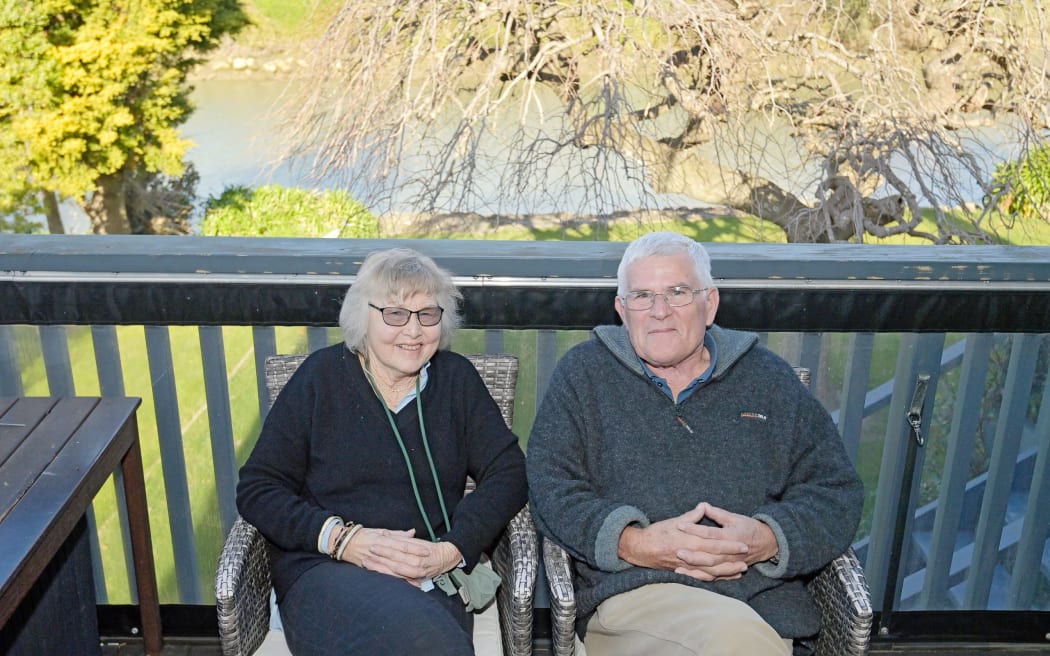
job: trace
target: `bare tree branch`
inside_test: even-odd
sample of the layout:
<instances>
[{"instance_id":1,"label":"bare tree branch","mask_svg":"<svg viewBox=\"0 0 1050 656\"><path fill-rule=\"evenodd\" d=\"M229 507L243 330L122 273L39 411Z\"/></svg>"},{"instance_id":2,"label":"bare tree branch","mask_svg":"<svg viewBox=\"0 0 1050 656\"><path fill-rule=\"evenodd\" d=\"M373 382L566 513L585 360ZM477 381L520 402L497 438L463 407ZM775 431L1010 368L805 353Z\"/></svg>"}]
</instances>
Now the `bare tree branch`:
<instances>
[{"instance_id":1,"label":"bare tree branch","mask_svg":"<svg viewBox=\"0 0 1050 656\"><path fill-rule=\"evenodd\" d=\"M990 241L990 168L998 161L1039 143L1050 119L1050 47L1043 0L875 0L847 3L660 0L614 3L591 0L570 3L518 0L403 2L399 0L355 0L346 4L320 41L309 77L297 86L287 138L289 158L309 162L315 177L342 180L372 207L497 214L576 212L599 217L623 210L660 208L663 194L678 194L752 214L780 226L791 241L845 241L905 234L938 243ZM1020 145L1010 153L999 147L1007 140Z\"/></svg>"}]
</instances>

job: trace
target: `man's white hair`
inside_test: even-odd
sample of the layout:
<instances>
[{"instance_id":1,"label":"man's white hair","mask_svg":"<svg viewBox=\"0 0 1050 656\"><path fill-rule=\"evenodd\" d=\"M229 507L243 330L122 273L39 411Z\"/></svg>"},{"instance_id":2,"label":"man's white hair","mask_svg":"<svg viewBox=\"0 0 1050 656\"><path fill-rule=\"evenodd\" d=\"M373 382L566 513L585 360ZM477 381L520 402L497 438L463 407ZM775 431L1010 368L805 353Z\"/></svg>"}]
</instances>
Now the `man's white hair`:
<instances>
[{"instance_id":1,"label":"man's white hair","mask_svg":"<svg viewBox=\"0 0 1050 656\"><path fill-rule=\"evenodd\" d=\"M623 297L627 292L627 270L632 264L641 259L653 256L664 256L687 255L693 263L696 275L702 287L715 287L710 269L710 256L701 244L681 234L664 231L647 234L635 240L628 245L619 264L617 274L618 284L617 295Z\"/></svg>"}]
</instances>

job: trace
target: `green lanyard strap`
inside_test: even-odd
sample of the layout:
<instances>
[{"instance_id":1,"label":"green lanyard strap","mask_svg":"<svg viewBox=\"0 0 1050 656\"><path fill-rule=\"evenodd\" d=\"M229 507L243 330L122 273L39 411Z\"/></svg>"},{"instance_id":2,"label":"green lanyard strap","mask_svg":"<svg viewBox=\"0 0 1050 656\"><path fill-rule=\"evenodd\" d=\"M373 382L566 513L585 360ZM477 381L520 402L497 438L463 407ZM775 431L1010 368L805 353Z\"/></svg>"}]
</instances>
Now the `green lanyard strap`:
<instances>
[{"instance_id":1,"label":"green lanyard strap","mask_svg":"<svg viewBox=\"0 0 1050 656\"><path fill-rule=\"evenodd\" d=\"M391 411L379 393L373 376L366 361L364 371L370 383L380 400L406 464L417 505L432 541L438 540L425 510L408 453ZM417 375L415 386L417 410L423 445L435 486L446 529L451 529L450 522L436 468L429 446L423 416L419 379Z\"/></svg>"}]
</instances>

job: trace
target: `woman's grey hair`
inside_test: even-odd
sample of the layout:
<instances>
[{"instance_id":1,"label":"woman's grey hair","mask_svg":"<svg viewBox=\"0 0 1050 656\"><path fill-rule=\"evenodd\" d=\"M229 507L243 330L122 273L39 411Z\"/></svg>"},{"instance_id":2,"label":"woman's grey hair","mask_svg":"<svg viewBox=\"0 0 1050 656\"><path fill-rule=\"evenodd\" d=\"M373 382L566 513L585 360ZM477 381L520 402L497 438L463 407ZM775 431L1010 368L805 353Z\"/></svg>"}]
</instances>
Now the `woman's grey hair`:
<instances>
[{"instance_id":1,"label":"woman's grey hair","mask_svg":"<svg viewBox=\"0 0 1050 656\"><path fill-rule=\"evenodd\" d=\"M360 267L357 277L344 298L339 317L339 324L348 347L355 352L364 351L371 302L381 307L391 304L400 305L416 294L429 295L444 311L440 324L439 349L446 349L450 346L453 334L462 321L458 306L462 296L447 271L437 266L431 258L408 248L394 248L369 254Z\"/></svg>"},{"instance_id":2,"label":"woman's grey hair","mask_svg":"<svg viewBox=\"0 0 1050 656\"><path fill-rule=\"evenodd\" d=\"M702 287L714 287L709 254L701 244L681 234L665 231L650 233L638 238L629 244L622 257L617 272L618 286L617 295L623 297L627 292L627 270L632 264L641 259L653 256L664 256L687 255L693 263L696 275Z\"/></svg>"}]
</instances>

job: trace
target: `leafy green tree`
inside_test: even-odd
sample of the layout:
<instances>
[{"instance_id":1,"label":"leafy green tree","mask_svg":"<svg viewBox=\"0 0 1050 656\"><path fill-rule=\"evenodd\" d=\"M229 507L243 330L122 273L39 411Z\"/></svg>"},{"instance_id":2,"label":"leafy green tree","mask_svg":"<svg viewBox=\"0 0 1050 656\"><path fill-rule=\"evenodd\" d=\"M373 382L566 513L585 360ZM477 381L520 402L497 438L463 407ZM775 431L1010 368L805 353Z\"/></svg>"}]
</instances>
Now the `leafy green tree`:
<instances>
[{"instance_id":1,"label":"leafy green tree","mask_svg":"<svg viewBox=\"0 0 1050 656\"><path fill-rule=\"evenodd\" d=\"M329 237L360 238L376 238L380 236L377 218L362 204L350 197L346 192L338 190L319 191L273 185L268 185L256 188L237 186L226 188L219 198L213 198L207 203L200 233L207 236Z\"/></svg>"},{"instance_id":2,"label":"leafy green tree","mask_svg":"<svg viewBox=\"0 0 1050 656\"><path fill-rule=\"evenodd\" d=\"M33 194L28 194L5 216L0 216L0 233L31 234L43 232L43 226L38 222L34 220L34 215L42 213L44 209L40 204L40 199Z\"/></svg>"},{"instance_id":3,"label":"leafy green tree","mask_svg":"<svg viewBox=\"0 0 1050 656\"><path fill-rule=\"evenodd\" d=\"M128 211L130 188L147 189L159 176L172 178L175 187L184 172L184 156L189 144L176 130L189 116L187 74L222 35L238 32L248 22L238 0L0 0L0 167L0 211L17 210L27 198L38 194L53 231L59 225L58 198L74 198L84 207L97 234L150 232L152 223Z\"/></svg>"},{"instance_id":4,"label":"leafy green tree","mask_svg":"<svg viewBox=\"0 0 1050 656\"><path fill-rule=\"evenodd\" d=\"M657 209L655 193L675 194L723 208L727 215L744 212L779 226L789 241L852 241L904 234L941 244L993 240L984 209L972 203L990 190L992 145L1006 137L1037 142L1047 134L1050 102L1050 20L1043 0L810 0L771 2L756 0L582 0L558 3L541 0L429 1L347 0L327 29L296 99L288 155L309 159L317 175L372 179L384 197L363 199L372 207L387 199L423 212L477 212L480 197L498 214L582 211L604 217L619 209ZM926 212L936 217L932 227L919 221ZM978 130L998 130L981 139Z\"/></svg>"}]
</instances>

